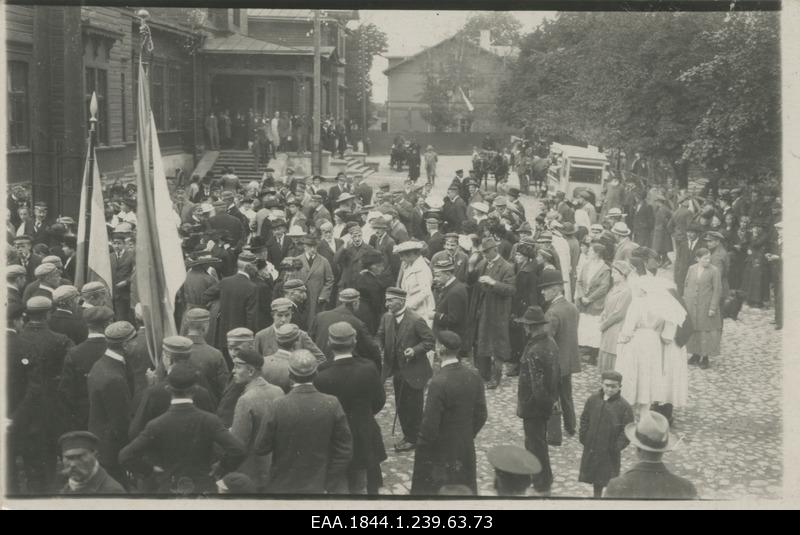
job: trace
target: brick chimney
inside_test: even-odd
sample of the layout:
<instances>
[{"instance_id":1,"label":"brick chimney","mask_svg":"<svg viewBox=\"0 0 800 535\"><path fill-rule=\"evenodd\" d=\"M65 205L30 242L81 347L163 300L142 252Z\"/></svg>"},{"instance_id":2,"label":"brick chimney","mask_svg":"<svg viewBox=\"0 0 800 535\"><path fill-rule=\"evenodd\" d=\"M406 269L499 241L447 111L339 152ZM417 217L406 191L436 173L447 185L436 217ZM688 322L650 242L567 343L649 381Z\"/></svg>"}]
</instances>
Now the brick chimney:
<instances>
[{"instance_id":1,"label":"brick chimney","mask_svg":"<svg viewBox=\"0 0 800 535\"><path fill-rule=\"evenodd\" d=\"M480 30L480 39L479 43L481 47L488 50L491 46L491 30Z\"/></svg>"}]
</instances>

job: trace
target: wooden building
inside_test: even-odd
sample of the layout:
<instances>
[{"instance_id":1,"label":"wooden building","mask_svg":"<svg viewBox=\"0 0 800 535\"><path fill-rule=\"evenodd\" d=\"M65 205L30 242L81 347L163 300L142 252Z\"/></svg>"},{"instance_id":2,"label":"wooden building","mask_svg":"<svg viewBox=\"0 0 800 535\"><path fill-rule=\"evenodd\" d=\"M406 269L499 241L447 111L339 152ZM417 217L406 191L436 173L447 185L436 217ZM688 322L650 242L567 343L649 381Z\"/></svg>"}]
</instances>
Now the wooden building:
<instances>
[{"instance_id":1,"label":"wooden building","mask_svg":"<svg viewBox=\"0 0 800 535\"><path fill-rule=\"evenodd\" d=\"M46 201L54 214L77 216L88 135L88 103L93 90L98 96L99 112L97 157L100 171L107 179L132 175L135 156L137 81L140 46L139 23L134 8L106 7L5 5L7 62L7 175L9 184L22 183L32 186L34 199ZM292 114L311 114L313 67L313 13L309 10L250 10L234 8L148 8L155 51L145 57L149 64L151 100L167 173L171 175L177 166L190 172L204 151L203 119L210 110L252 110L265 115L281 110ZM346 118L343 50L347 37L346 22L357 18L357 11L327 11L323 34L323 114Z\"/></svg>"}]
</instances>

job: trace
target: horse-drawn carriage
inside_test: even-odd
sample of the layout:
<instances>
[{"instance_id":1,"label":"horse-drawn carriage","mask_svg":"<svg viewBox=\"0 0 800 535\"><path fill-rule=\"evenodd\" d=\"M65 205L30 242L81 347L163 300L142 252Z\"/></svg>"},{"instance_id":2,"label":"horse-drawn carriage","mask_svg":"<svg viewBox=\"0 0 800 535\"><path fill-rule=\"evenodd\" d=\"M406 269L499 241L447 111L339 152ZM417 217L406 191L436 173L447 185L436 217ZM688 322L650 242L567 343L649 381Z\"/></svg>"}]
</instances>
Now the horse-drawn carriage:
<instances>
[{"instance_id":1,"label":"horse-drawn carriage","mask_svg":"<svg viewBox=\"0 0 800 535\"><path fill-rule=\"evenodd\" d=\"M490 174L495 178L495 191L500 182L504 182L508 178L509 164L504 154L501 152L489 150L483 150L474 154L473 159L473 169L478 182L483 181L485 189L489 189L488 183Z\"/></svg>"},{"instance_id":2,"label":"horse-drawn carriage","mask_svg":"<svg viewBox=\"0 0 800 535\"><path fill-rule=\"evenodd\" d=\"M411 152L411 143L406 141L402 138L396 138L392 146L390 154L390 168L401 171L404 166L408 164L409 156Z\"/></svg>"}]
</instances>

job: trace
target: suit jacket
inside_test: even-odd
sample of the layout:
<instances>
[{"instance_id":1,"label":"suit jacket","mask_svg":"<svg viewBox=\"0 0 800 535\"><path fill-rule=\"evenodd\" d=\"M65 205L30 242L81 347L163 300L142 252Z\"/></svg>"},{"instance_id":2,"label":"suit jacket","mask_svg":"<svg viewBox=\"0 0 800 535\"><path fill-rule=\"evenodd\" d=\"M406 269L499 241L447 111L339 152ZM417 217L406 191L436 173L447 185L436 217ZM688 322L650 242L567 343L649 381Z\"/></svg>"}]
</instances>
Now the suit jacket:
<instances>
[{"instance_id":1,"label":"suit jacket","mask_svg":"<svg viewBox=\"0 0 800 535\"><path fill-rule=\"evenodd\" d=\"M338 288L342 289L352 287L354 281L363 268L361 260L368 251L377 251L367 243L363 243L357 248L352 242L338 251L335 256L334 261L340 272L340 276Z\"/></svg>"},{"instance_id":2,"label":"suit jacket","mask_svg":"<svg viewBox=\"0 0 800 535\"><path fill-rule=\"evenodd\" d=\"M114 298L130 296L131 282L135 260L134 254L126 248L120 257L117 257L116 253L111 253L110 258L112 275L113 293ZM117 284L124 281L128 283L120 289Z\"/></svg>"},{"instance_id":3,"label":"suit jacket","mask_svg":"<svg viewBox=\"0 0 800 535\"><path fill-rule=\"evenodd\" d=\"M465 342L466 338L466 332L469 327L468 318L468 308L469 302L467 289L465 284L456 279L437 294L436 299L436 305L433 322L433 331L436 332L447 330L454 332L460 336L462 340L462 350L466 351L468 347Z\"/></svg>"},{"instance_id":4,"label":"suit jacket","mask_svg":"<svg viewBox=\"0 0 800 535\"><path fill-rule=\"evenodd\" d=\"M322 365L314 381L314 385L320 392L336 396L346 414L349 427L353 437L353 457L350 465L350 469L371 469L376 467L387 458L380 429L375 418L384 406L386 398L379 370L369 361L355 357L351 357L334 361L330 361Z\"/></svg>"},{"instance_id":5,"label":"suit jacket","mask_svg":"<svg viewBox=\"0 0 800 535\"><path fill-rule=\"evenodd\" d=\"M66 258L64 262L64 266L63 273L64 278L68 280L70 285L73 285L75 280L75 275L77 260L75 255Z\"/></svg>"},{"instance_id":6,"label":"suit jacket","mask_svg":"<svg viewBox=\"0 0 800 535\"><path fill-rule=\"evenodd\" d=\"M434 348L435 342L433 333L423 318L407 308L399 324L392 313L387 313L383 316L376 338L384 353L383 379L394 375L412 388L418 390L423 389L432 375L432 370L426 354ZM404 351L409 348L413 349L414 354L411 358L404 356Z\"/></svg>"},{"instance_id":7,"label":"suit jacket","mask_svg":"<svg viewBox=\"0 0 800 535\"><path fill-rule=\"evenodd\" d=\"M87 378L87 385L89 401L89 415L88 430L97 436L99 440L99 460L106 468L118 466L118 452L127 444L129 422L132 408L131 404L132 394L124 362L120 362L104 354L92 367Z\"/></svg>"},{"instance_id":8,"label":"suit jacket","mask_svg":"<svg viewBox=\"0 0 800 535\"><path fill-rule=\"evenodd\" d=\"M430 259L437 253L444 250L444 246L445 240L443 235L441 232L437 231L427 239L428 251L426 256Z\"/></svg>"},{"instance_id":9,"label":"suit jacket","mask_svg":"<svg viewBox=\"0 0 800 535\"><path fill-rule=\"evenodd\" d=\"M52 331L63 334L69 337L76 345L81 343L87 339L88 335L88 328L82 317L70 311L58 308L50 315L49 326Z\"/></svg>"},{"instance_id":10,"label":"suit jacket","mask_svg":"<svg viewBox=\"0 0 800 535\"><path fill-rule=\"evenodd\" d=\"M35 227L35 223L33 218L29 218L22 222L22 223L17 230L17 236L26 235L31 236L33 244L39 243L45 241L48 236L47 229L53 224L53 220L46 220L41 223L37 231Z\"/></svg>"},{"instance_id":11,"label":"suit jacket","mask_svg":"<svg viewBox=\"0 0 800 535\"><path fill-rule=\"evenodd\" d=\"M343 240L334 237L334 248L326 241L321 239L319 240L318 253L328 260L333 272L335 281L338 281L340 276L339 267L334 261L336 253L344 246Z\"/></svg>"},{"instance_id":12,"label":"suit jacket","mask_svg":"<svg viewBox=\"0 0 800 535\"><path fill-rule=\"evenodd\" d=\"M517 396L517 416L523 418L550 418L555 403L559 398L559 385L562 374L559 373L559 348L553 338L544 332L531 338L527 342L520 363L520 372Z\"/></svg>"},{"instance_id":13,"label":"suit jacket","mask_svg":"<svg viewBox=\"0 0 800 535\"><path fill-rule=\"evenodd\" d=\"M272 325L260 331L255 336L255 349L263 356L273 355L279 350L274 325ZM318 347L310 336L306 332L301 330L299 337L300 348L310 351L316 358L319 363L325 362L326 358L322 351Z\"/></svg>"},{"instance_id":14,"label":"suit jacket","mask_svg":"<svg viewBox=\"0 0 800 535\"><path fill-rule=\"evenodd\" d=\"M442 216L448 232L461 232L462 223L467 219L466 206L464 200L460 197L458 197L454 200L450 200L449 197L445 199L442 211Z\"/></svg>"},{"instance_id":15,"label":"suit jacket","mask_svg":"<svg viewBox=\"0 0 800 535\"><path fill-rule=\"evenodd\" d=\"M261 428L254 450L257 455L272 455L271 475L267 491L274 493L295 494L347 493L346 472L353 455L353 439L344 410L336 397L318 392L313 384L302 384L296 386L285 396L273 402L273 409Z\"/></svg>"},{"instance_id":16,"label":"suit jacket","mask_svg":"<svg viewBox=\"0 0 800 535\"><path fill-rule=\"evenodd\" d=\"M70 429L77 430L84 430L88 428L89 412L89 401L87 380L89 373L94 365L103 355L108 347L104 336L88 338L70 350L65 359L58 389L59 393L59 398L65 408L66 415L69 420Z\"/></svg>"},{"instance_id":17,"label":"suit jacket","mask_svg":"<svg viewBox=\"0 0 800 535\"><path fill-rule=\"evenodd\" d=\"M221 351L206 343L206 340L201 336L185 335L193 341L189 362L197 368L204 380L204 386L208 384L209 392L214 400L220 400L230 377L230 371Z\"/></svg>"},{"instance_id":18,"label":"suit jacket","mask_svg":"<svg viewBox=\"0 0 800 535\"><path fill-rule=\"evenodd\" d=\"M372 203L373 192L373 188L364 182L362 182L354 188L354 195L361 200L361 205L364 206L368 205Z\"/></svg>"},{"instance_id":19,"label":"suit jacket","mask_svg":"<svg viewBox=\"0 0 800 535\"><path fill-rule=\"evenodd\" d=\"M70 488L68 482L62 489L60 493L64 495L81 495L85 496L92 495L97 495L101 496L105 495L126 494L125 489L114 479L110 476L102 466L98 466L97 472L79 489L74 490Z\"/></svg>"},{"instance_id":20,"label":"suit jacket","mask_svg":"<svg viewBox=\"0 0 800 535\"><path fill-rule=\"evenodd\" d=\"M483 381L475 372L465 367L460 362L442 367L430 382L415 456L411 494L423 494L436 495L440 486L449 484L465 485L477 494L476 463L474 439L485 424L488 415Z\"/></svg>"},{"instance_id":21,"label":"suit jacket","mask_svg":"<svg viewBox=\"0 0 800 535\"><path fill-rule=\"evenodd\" d=\"M178 479L184 477L192 479L195 492L212 492L216 491L214 479L209 475L216 456L215 445L222 450L221 467L227 470L235 470L245 457L244 445L228 431L216 415L201 410L190 403L172 404L167 412L147 424L144 430L127 446L119 454L120 464L132 471L143 474L149 474L154 466L160 466L166 472L161 476L160 493L168 493Z\"/></svg>"},{"instance_id":22,"label":"suit jacket","mask_svg":"<svg viewBox=\"0 0 800 535\"><path fill-rule=\"evenodd\" d=\"M37 280L34 273L36 268L42 263L43 257L34 253L31 253L27 260L22 262L21 258L17 263L22 266L26 268L27 274L27 283L29 284Z\"/></svg>"},{"instance_id":23,"label":"suit jacket","mask_svg":"<svg viewBox=\"0 0 800 535\"><path fill-rule=\"evenodd\" d=\"M135 408L127 431L128 437L132 440L142 432L148 423L168 411L170 407L171 395L167 387L166 378L162 380L144 390L141 399ZM196 407L201 410L214 413L215 409L215 403L207 389L197 383L192 389L191 396Z\"/></svg>"},{"instance_id":24,"label":"suit jacket","mask_svg":"<svg viewBox=\"0 0 800 535\"><path fill-rule=\"evenodd\" d=\"M6 342L6 371L7 418L13 421L13 433L14 437L35 435L43 430L42 411L41 407L42 381L40 368L41 358L37 348L18 333L12 329L7 329Z\"/></svg>"},{"instance_id":25,"label":"suit jacket","mask_svg":"<svg viewBox=\"0 0 800 535\"><path fill-rule=\"evenodd\" d=\"M355 315L343 304L331 310L320 312L315 318L309 330L309 334L329 361L333 360L333 353L329 346L328 328L332 325L339 322L348 322L356 331L356 345L353 351L354 356L360 357L375 364L377 369L382 370L380 351L363 321Z\"/></svg>"},{"instance_id":26,"label":"suit jacket","mask_svg":"<svg viewBox=\"0 0 800 535\"><path fill-rule=\"evenodd\" d=\"M220 337L225 337L230 330L240 327L245 327L256 333L259 319L259 305L257 288L247 275L238 273L232 276L224 278L217 284L208 289L203 295L204 301L208 302L219 299L219 317L218 321Z\"/></svg>"},{"instance_id":27,"label":"suit jacket","mask_svg":"<svg viewBox=\"0 0 800 535\"><path fill-rule=\"evenodd\" d=\"M330 264L326 258L320 254L315 255L312 263L309 264L307 255L305 253L299 256L302 266L296 275L306 285L308 296L307 303L306 301L308 318L314 318L318 310L319 301L323 299L326 303L330 303L334 280L334 275Z\"/></svg>"},{"instance_id":28,"label":"suit jacket","mask_svg":"<svg viewBox=\"0 0 800 535\"><path fill-rule=\"evenodd\" d=\"M205 291L217 284L219 280L207 272L191 269L187 272L185 281L182 287L182 298L186 312L191 308L200 307L204 308L208 303L204 301L203 295Z\"/></svg>"},{"instance_id":29,"label":"suit jacket","mask_svg":"<svg viewBox=\"0 0 800 535\"><path fill-rule=\"evenodd\" d=\"M551 336L555 341L559 350L559 360L561 377L581 372L581 366L578 348L577 330L578 326L578 309L561 296L548 305L545 316L549 323Z\"/></svg>"},{"instance_id":30,"label":"suit jacket","mask_svg":"<svg viewBox=\"0 0 800 535\"><path fill-rule=\"evenodd\" d=\"M278 266L285 257L289 255L290 251L294 248L294 243L292 239L284 235L282 244L281 245L273 234L266 243L268 254L268 259L274 266Z\"/></svg>"},{"instance_id":31,"label":"suit jacket","mask_svg":"<svg viewBox=\"0 0 800 535\"><path fill-rule=\"evenodd\" d=\"M686 232L693 216L691 212L686 208L681 206L673 213L667 225L667 229L676 241L682 241L686 240Z\"/></svg>"},{"instance_id":32,"label":"suit jacket","mask_svg":"<svg viewBox=\"0 0 800 535\"><path fill-rule=\"evenodd\" d=\"M575 297L575 303L579 311L587 313L591 315L600 315L604 309L605 299L612 285L611 269L604 262L589 282L588 287L584 287L582 281L583 273L581 273L578 282L578 286ZM589 303L585 305L579 301L579 297L585 298ZM588 264L583 267L584 271L588 268Z\"/></svg>"},{"instance_id":33,"label":"suit jacket","mask_svg":"<svg viewBox=\"0 0 800 535\"><path fill-rule=\"evenodd\" d=\"M470 301L469 321L478 327L471 331L477 338L477 356L510 355L509 318L511 313L512 299L515 292L515 276L513 266L499 255L490 265L485 258L479 261L474 272L470 273L467 277L467 285L471 292ZM477 281L484 275L489 276L497 282L494 286L485 285ZM468 340L469 347L473 347L472 340Z\"/></svg>"},{"instance_id":34,"label":"suit jacket","mask_svg":"<svg viewBox=\"0 0 800 535\"><path fill-rule=\"evenodd\" d=\"M639 462L633 468L622 475L611 480L606 489L604 498L629 499L660 499L691 500L698 499L697 491L694 485L688 480L671 473L662 462Z\"/></svg>"},{"instance_id":35,"label":"suit jacket","mask_svg":"<svg viewBox=\"0 0 800 535\"><path fill-rule=\"evenodd\" d=\"M356 312L356 316L363 321L372 337L376 334L380 320L385 311L385 290L392 285L393 278L391 277L391 273L383 273L379 277L367 270L362 270L355 280L353 286L360 294L360 306Z\"/></svg>"}]
</instances>

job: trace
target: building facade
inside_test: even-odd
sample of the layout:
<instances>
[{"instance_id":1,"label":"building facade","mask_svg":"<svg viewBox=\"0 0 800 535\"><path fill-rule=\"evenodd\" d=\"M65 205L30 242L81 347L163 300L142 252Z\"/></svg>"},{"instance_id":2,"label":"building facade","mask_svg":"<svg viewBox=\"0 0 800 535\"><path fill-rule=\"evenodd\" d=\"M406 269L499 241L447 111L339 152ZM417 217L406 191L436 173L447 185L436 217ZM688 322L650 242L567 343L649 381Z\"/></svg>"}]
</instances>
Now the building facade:
<instances>
[{"instance_id":1,"label":"building facade","mask_svg":"<svg viewBox=\"0 0 800 535\"><path fill-rule=\"evenodd\" d=\"M56 214L77 216L88 137L89 101L93 90L98 98L97 156L100 172L107 179L132 175L135 155L137 84L140 43L138 19L135 8L113 7L45 6L5 5L7 64L7 182L30 185L34 199L46 201ZM276 110L292 115L311 114L313 91L313 10L283 10L223 8L148 8L154 51L145 56L149 71L151 101L168 176L178 167L190 172L204 151L203 119L211 111L248 112L271 116ZM323 114L346 119L343 52L347 39L346 23L359 17L355 11L328 11L323 18L322 47Z\"/></svg>"},{"instance_id":2,"label":"building facade","mask_svg":"<svg viewBox=\"0 0 800 535\"><path fill-rule=\"evenodd\" d=\"M387 101L388 131L395 133L434 132L433 128L424 118L423 113L430 107L421 100L428 73L438 71L442 65L463 65L471 73L464 87L457 88L452 100L456 110L456 123L447 131L454 132L503 132L510 131L508 126L497 119L495 108L495 95L500 82L505 76L510 63L516 55L516 50L511 47L492 46L489 33L484 31L478 44L462 39L457 35L447 39L412 56L390 56L388 68L383 72L388 78L388 94Z\"/></svg>"}]
</instances>

